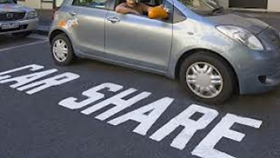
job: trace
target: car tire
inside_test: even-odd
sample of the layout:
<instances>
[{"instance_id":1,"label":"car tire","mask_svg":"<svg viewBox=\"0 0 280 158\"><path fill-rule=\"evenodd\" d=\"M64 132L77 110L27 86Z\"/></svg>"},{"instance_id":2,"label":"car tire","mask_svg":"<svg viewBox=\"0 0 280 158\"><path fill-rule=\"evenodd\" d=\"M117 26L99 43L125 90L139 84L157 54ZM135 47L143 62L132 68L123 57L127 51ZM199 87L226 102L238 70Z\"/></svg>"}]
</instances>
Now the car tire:
<instances>
[{"instance_id":1,"label":"car tire","mask_svg":"<svg viewBox=\"0 0 280 158\"><path fill-rule=\"evenodd\" d=\"M55 36L53 40L52 41L51 47L52 57L56 65L62 66L66 66L71 64L76 58L75 54L74 53L72 45L68 37L64 34L60 34L56 36Z\"/></svg>"},{"instance_id":2,"label":"car tire","mask_svg":"<svg viewBox=\"0 0 280 158\"><path fill-rule=\"evenodd\" d=\"M14 33L11 35L17 38L25 38L32 34L32 31L27 31L29 32L24 32Z\"/></svg>"},{"instance_id":3,"label":"car tire","mask_svg":"<svg viewBox=\"0 0 280 158\"><path fill-rule=\"evenodd\" d=\"M234 92L235 79L234 76L233 71L226 61L217 55L212 53L202 51L191 55L182 62L180 69L180 82L182 86L186 88L187 93L193 98L200 102L211 104L221 104L231 98Z\"/></svg>"}]
</instances>

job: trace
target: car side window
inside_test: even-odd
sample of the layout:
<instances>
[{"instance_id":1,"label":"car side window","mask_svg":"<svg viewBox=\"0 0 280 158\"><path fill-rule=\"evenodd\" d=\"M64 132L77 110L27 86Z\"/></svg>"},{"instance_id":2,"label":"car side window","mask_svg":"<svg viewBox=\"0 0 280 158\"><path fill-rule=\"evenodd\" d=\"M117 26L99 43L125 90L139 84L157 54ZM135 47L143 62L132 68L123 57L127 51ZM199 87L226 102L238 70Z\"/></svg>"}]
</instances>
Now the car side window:
<instances>
[{"instance_id":1,"label":"car side window","mask_svg":"<svg viewBox=\"0 0 280 158\"><path fill-rule=\"evenodd\" d=\"M163 20L166 22L172 23L173 19L174 6L170 3L169 2L164 0L163 2L164 8L167 12L168 14L168 19Z\"/></svg>"},{"instance_id":2,"label":"car side window","mask_svg":"<svg viewBox=\"0 0 280 158\"><path fill-rule=\"evenodd\" d=\"M163 4L165 9L168 13L168 16L169 18L163 21L170 23L176 23L186 20L187 18L183 13L172 4L165 0L163 2Z\"/></svg>"},{"instance_id":3,"label":"car side window","mask_svg":"<svg viewBox=\"0 0 280 158\"><path fill-rule=\"evenodd\" d=\"M187 18L180 10L175 7L174 6L173 19L173 23L176 23L186 20Z\"/></svg>"},{"instance_id":4,"label":"car side window","mask_svg":"<svg viewBox=\"0 0 280 158\"><path fill-rule=\"evenodd\" d=\"M144 3L147 5L151 6L155 6L156 4L157 3L153 0L136 0L136 1Z\"/></svg>"},{"instance_id":5,"label":"car side window","mask_svg":"<svg viewBox=\"0 0 280 158\"><path fill-rule=\"evenodd\" d=\"M136 3L140 3L140 2L145 4L151 7L153 7L158 5L160 4L157 4L156 0L135 0ZM126 0L115 0L115 3L113 8L112 9L112 10L116 10L114 9L120 4L124 2L126 2Z\"/></svg>"},{"instance_id":6,"label":"car side window","mask_svg":"<svg viewBox=\"0 0 280 158\"><path fill-rule=\"evenodd\" d=\"M158 5L162 4L164 5L164 9L166 10L168 14L168 18L166 19L154 19L152 20L157 20L169 23L172 23L173 21L173 5L167 1L165 0L136 0L136 2L140 2L145 4L151 7L160 6ZM116 0L114 6L115 7L108 7L112 10L115 10L116 6L117 6L123 2L127 1L125 0ZM143 15L138 15L134 14L132 15L139 16L140 16L148 18L148 13L144 13ZM127 14L129 14L128 12Z\"/></svg>"},{"instance_id":7,"label":"car side window","mask_svg":"<svg viewBox=\"0 0 280 158\"><path fill-rule=\"evenodd\" d=\"M107 1L109 0L74 0L72 5L76 6L80 6L94 8L106 9Z\"/></svg>"}]
</instances>

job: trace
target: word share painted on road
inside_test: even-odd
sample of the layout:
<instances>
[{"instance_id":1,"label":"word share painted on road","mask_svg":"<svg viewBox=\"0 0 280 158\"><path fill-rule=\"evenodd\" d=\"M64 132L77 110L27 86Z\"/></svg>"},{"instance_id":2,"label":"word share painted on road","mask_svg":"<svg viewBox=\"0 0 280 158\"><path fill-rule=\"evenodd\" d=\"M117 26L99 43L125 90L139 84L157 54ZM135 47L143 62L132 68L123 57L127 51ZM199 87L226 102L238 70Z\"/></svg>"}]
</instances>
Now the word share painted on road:
<instances>
[{"instance_id":1,"label":"word share painted on road","mask_svg":"<svg viewBox=\"0 0 280 158\"><path fill-rule=\"evenodd\" d=\"M20 91L26 91L27 94L33 94L41 91L51 87L58 86L76 79L79 78L79 75L72 73L68 72L60 74L57 75L46 79L38 80L44 77L48 76L58 71L59 70L55 69L43 70L44 66L33 64L9 70L8 71L0 72L0 84L8 83L11 82L15 83L9 86ZM25 71L27 70L34 72L29 74L20 76L11 76L11 74L21 71Z\"/></svg>"},{"instance_id":2,"label":"word share painted on road","mask_svg":"<svg viewBox=\"0 0 280 158\"><path fill-rule=\"evenodd\" d=\"M100 92L106 90L117 94L100 102L99 102L81 111L84 115L89 115L94 112L111 105L114 105L114 107L96 116L95 118L103 121L144 99L150 96L151 92L142 92L129 99L123 99L130 95L138 90L131 88L124 90L122 85L111 83L104 83L83 92L82 95L88 98L79 102L78 103L79 98L71 97L67 98L59 102L59 105L73 110L80 109L100 100L106 96ZM183 150L197 131L205 129L219 114L217 110L193 104L186 109L157 130L156 132L152 134L149 138L156 141L161 141L173 132L176 128L180 126L185 128L173 139L171 146L180 150ZM235 157L213 148L223 138L227 138L236 141L241 142L245 135L245 134L232 130L231 127L235 124L240 124L256 128L260 128L262 121L254 119L242 117L227 113L221 120L195 148L192 152L192 154L203 158L233 158ZM168 97L164 97L140 108L108 121L109 124L114 125L118 125L130 120L140 123L132 132L145 136L149 130L153 125L173 102L175 99ZM192 116L197 113L203 114L200 118L196 120L191 119Z\"/></svg>"}]
</instances>

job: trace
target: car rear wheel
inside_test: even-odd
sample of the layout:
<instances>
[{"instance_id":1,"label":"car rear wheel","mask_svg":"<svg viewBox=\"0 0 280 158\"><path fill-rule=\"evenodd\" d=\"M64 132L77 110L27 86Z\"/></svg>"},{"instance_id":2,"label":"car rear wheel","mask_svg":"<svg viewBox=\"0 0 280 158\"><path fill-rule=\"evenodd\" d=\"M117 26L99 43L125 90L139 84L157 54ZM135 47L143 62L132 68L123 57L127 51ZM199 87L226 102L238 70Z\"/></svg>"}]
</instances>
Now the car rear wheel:
<instances>
[{"instance_id":1,"label":"car rear wheel","mask_svg":"<svg viewBox=\"0 0 280 158\"><path fill-rule=\"evenodd\" d=\"M217 55L206 52L199 52L192 55L185 59L181 66L180 71L180 80L181 84L185 87L188 93L194 98L199 101L210 104L220 104L224 102L229 99L232 95L234 91L234 84L235 82L233 72L226 62Z\"/></svg>"},{"instance_id":2,"label":"car rear wheel","mask_svg":"<svg viewBox=\"0 0 280 158\"><path fill-rule=\"evenodd\" d=\"M33 31L30 31L26 32L14 33L11 35L17 38L25 38L33 33L31 32Z\"/></svg>"},{"instance_id":3,"label":"car rear wheel","mask_svg":"<svg viewBox=\"0 0 280 158\"><path fill-rule=\"evenodd\" d=\"M54 61L57 65L64 66L69 65L74 61L75 57L71 42L70 41L67 36L63 34L59 34L53 39L51 48L52 54L52 58L53 56Z\"/></svg>"}]
</instances>

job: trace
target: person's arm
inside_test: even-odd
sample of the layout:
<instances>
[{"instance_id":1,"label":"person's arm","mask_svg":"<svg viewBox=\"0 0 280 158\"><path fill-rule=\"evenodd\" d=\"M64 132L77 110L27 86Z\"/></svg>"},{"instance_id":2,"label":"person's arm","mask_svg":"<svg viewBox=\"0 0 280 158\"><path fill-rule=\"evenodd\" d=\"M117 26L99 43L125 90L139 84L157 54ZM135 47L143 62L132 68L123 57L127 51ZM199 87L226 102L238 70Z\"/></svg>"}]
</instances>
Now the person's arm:
<instances>
[{"instance_id":1,"label":"person's arm","mask_svg":"<svg viewBox=\"0 0 280 158\"><path fill-rule=\"evenodd\" d=\"M146 3L141 3L141 6L144 12L148 12L154 7L151 7L145 4ZM163 4L160 5L156 7L159 7L164 8Z\"/></svg>"},{"instance_id":2,"label":"person's arm","mask_svg":"<svg viewBox=\"0 0 280 158\"><path fill-rule=\"evenodd\" d=\"M144 3L140 3L142 8L143 12L149 12L149 11L152 7L149 6Z\"/></svg>"},{"instance_id":3,"label":"person's arm","mask_svg":"<svg viewBox=\"0 0 280 158\"><path fill-rule=\"evenodd\" d=\"M127 14L128 13L139 14L141 14L136 11L132 9L125 7L126 4L124 3L122 3L118 5L115 9L115 11L118 13Z\"/></svg>"}]
</instances>

